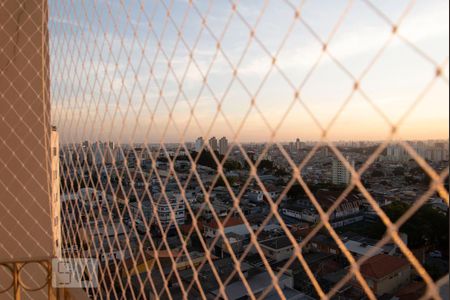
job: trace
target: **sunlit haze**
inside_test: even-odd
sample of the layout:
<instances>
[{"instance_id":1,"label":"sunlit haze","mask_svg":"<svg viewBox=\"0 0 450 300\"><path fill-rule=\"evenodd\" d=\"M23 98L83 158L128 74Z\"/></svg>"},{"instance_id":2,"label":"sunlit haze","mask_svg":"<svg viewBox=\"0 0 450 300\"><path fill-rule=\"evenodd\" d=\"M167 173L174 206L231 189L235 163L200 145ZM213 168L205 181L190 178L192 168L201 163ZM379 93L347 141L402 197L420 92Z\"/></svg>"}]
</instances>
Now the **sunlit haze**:
<instances>
[{"instance_id":1,"label":"sunlit haze","mask_svg":"<svg viewBox=\"0 0 450 300\"><path fill-rule=\"evenodd\" d=\"M402 122L397 139L432 139L449 138L448 43L449 1L417 1L412 7L409 1L373 1L380 10L379 15L363 1L290 1L298 8L300 18L296 19L294 9L281 1L237 1L235 13L229 1L197 1L195 10L184 0L175 0L165 5L151 1L143 1L142 8L127 1L109 3L98 0L91 8L81 4L65 16L57 1L50 1L53 121L65 141L96 140L111 140L123 142L170 142L191 141L200 136L227 136L242 141L264 142L271 139L272 130L277 130L274 141L289 141L298 137L304 140L317 140L329 126L328 138L334 140L384 140L391 132L391 125L396 124L409 110L413 103L417 104ZM435 79L436 65L441 65L446 77ZM392 36L393 30L384 16L398 25L398 35ZM358 90L354 93L355 81L359 82ZM250 28L254 28L253 39Z\"/></svg>"}]
</instances>

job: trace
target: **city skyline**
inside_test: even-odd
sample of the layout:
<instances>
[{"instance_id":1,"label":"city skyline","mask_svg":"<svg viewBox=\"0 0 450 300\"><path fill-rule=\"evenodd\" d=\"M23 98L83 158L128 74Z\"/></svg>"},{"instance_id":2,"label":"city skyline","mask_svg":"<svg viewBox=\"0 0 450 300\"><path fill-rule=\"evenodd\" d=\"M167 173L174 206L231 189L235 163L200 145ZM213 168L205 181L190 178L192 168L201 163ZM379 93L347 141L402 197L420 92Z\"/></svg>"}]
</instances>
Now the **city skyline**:
<instances>
[{"instance_id":1,"label":"city skyline","mask_svg":"<svg viewBox=\"0 0 450 300\"><path fill-rule=\"evenodd\" d=\"M110 142L119 145L132 145L136 146L143 145L150 145L152 146L164 144L171 145L178 145L182 144L181 142L167 142L165 143L153 142L133 141L129 143L118 143L112 140L104 140L100 139L96 140L80 140L79 141L60 143L63 145L79 144L83 144L84 142L95 143L99 142L104 143L108 143ZM362 143L375 144L379 144L384 142L386 140L366 140L362 139L358 140L353 140L349 139L347 140L331 140L330 143L341 144ZM444 139L408 139L394 140L389 143L395 145L399 142L422 142L426 143L441 142L445 142L449 143L450 141L447 137L447 139L443 138ZM296 139L292 140L275 141L269 144L279 144L287 146L293 143L295 144ZM301 140L302 143L313 144L320 143L326 146L327 142L326 141L316 140ZM263 145L268 143L268 141L264 142L264 141L259 142L253 141L248 141L246 142L239 142L239 144L248 145L257 145L255 144ZM195 139L189 140L185 140L183 144L195 144L195 142L199 137ZM232 142L232 138L224 136L230 142ZM210 136L210 138L214 137L218 138L218 136Z\"/></svg>"}]
</instances>

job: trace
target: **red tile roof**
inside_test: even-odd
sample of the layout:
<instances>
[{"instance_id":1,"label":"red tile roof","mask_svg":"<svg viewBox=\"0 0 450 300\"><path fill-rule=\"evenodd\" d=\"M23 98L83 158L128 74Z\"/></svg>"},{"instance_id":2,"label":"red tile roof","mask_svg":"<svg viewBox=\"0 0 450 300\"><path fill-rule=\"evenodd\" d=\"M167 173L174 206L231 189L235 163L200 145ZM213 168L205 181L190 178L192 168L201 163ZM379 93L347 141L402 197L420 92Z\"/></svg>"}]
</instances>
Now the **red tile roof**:
<instances>
[{"instance_id":1,"label":"red tile roof","mask_svg":"<svg viewBox=\"0 0 450 300\"><path fill-rule=\"evenodd\" d=\"M244 223L241 218L237 217L232 217L225 223L223 223L225 221L223 220L220 221L222 222L225 228L239 225L244 224ZM214 219L213 221L209 223L204 225L206 227L215 228L213 229L218 229L218 224L217 224Z\"/></svg>"},{"instance_id":2,"label":"red tile roof","mask_svg":"<svg viewBox=\"0 0 450 300\"><path fill-rule=\"evenodd\" d=\"M382 254L380 254L371 258L364 263L361 267L361 274L365 277L369 277L375 279L381 279L395 272L400 270L408 265L408 260L398 257Z\"/></svg>"},{"instance_id":3,"label":"red tile roof","mask_svg":"<svg viewBox=\"0 0 450 300\"><path fill-rule=\"evenodd\" d=\"M318 190L315 195L317 200L323 209L326 210L330 208L341 195L341 191L338 191ZM345 205L346 204L352 204L359 203L363 201L357 194L353 193L352 193L348 195L347 195L342 202L341 206Z\"/></svg>"},{"instance_id":4,"label":"red tile roof","mask_svg":"<svg viewBox=\"0 0 450 300\"><path fill-rule=\"evenodd\" d=\"M424 294L426 290L426 284L422 282L414 282L406 286L399 291L397 292L395 296L402 300L417 299L421 298Z\"/></svg>"},{"instance_id":5,"label":"red tile roof","mask_svg":"<svg viewBox=\"0 0 450 300\"><path fill-rule=\"evenodd\" d=\"M188 235L191 231L195 233L196 233L196 230L192 228L195 226L192 224L185 224L180 226L182 234ZM197 225L199 230L201 233L204 229L203 226L203 222L199 221L198 220Z\"/></svg>"}]
</instances>

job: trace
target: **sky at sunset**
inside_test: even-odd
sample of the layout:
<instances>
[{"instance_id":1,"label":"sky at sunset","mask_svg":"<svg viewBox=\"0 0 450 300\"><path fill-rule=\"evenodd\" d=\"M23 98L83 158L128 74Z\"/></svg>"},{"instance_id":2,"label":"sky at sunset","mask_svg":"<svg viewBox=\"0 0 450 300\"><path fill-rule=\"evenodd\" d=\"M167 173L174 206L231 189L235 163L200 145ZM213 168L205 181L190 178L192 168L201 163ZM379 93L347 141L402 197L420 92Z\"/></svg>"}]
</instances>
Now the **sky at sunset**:
<instances>
[{"instance_id":1,"label":"sky at sunset","mask_svg":"<svg viewBox=\"0 0 450 300\"><path fill-rule=\"evenodd\" d=\"M373 7L363 0L347 1L325 0L317 1L259 0L235 1L236 13L228 0L195 1L192 7L187 0L140 1L68 1L50 0L50 23L52 94L52 122L58 126L63 141L98 140L111 140L123 142L168 142L191 141L201 135L233 137L238 132L239 141L268 141L276 129L276 141L289 141L298 137L304 140L318 140L324 129L329 128L328 137L334 140L383 140L390 134L390 124L396 124L416 101L421 100L401 123L398 139L432 139L449 138L449 89L448 84L449 4L447 0L412 1L371 1ZM392 27L385 18L399 24L398 31L400 37L392 35ZM445 76L434 81L437 64L442 67ZM360 80L360 90L353 92L356 80ZM295 18L294 6L298 8L299 18ZM328 45L324 54L322 45L326 40Z\"/></svg>"}]
</instances>

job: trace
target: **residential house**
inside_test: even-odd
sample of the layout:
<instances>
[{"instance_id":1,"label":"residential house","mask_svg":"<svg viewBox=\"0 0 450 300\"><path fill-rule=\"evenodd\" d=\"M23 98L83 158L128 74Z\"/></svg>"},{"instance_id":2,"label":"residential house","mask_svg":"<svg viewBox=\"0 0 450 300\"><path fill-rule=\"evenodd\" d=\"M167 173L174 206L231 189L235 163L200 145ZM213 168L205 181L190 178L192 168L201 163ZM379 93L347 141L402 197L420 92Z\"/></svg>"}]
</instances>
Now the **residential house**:
<instances>
[{"instance_id":1,"label":"residential house","mask_svg":"<svg viewBox=\"0 0 450 300\"><path fill-rule=\"evenodd\" d=\"M412 269L409 263L406 259L400 257L383 254L379 254L369 259L361 266L360 270L362 275L366 280L368 284L377 296L381 296L387 294L393 294L403 287L409 284L411 279ZM355 280L353 284L358 285Z\"/></svg>"},{"instance_id":2,"label":"residential house","mask_svg":"<svg viewBox=\"0 0 450 300\"><path fill-rule=\"evenodd\" d=\"M224 227L224 232L225 234L233 232L234 233L244 235L248 235L249 233L247 228L242 219L238 217L230 217L227 222L222 223ZM204 236L208 238L212 238L216 237L219 233L219 226L215 220L212 221L203 225L204 229ZM224 220L220 221L224 222Z\"/></svg>"},{"instance_id":3,"label":"residential house","mask_svg":"<svg viewBox=\"0 0 450 300\"><path fill-rule=\"evenodd\" d=\"M294 253L295 249L294 245L291 241L287 236L281 236L260 242L260 247L262 248L263 252L267 258L272 260L278 262L291 258Z\"/></svg>"}]
</instances>

